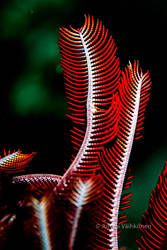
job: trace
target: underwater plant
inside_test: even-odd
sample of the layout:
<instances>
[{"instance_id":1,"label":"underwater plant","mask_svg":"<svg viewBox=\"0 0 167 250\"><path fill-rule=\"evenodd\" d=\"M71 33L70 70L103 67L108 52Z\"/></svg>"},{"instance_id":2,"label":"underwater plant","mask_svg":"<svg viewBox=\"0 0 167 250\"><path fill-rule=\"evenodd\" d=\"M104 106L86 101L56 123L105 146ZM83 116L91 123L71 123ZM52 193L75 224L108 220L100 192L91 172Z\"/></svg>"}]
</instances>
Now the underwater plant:
<instances>
[{"instance_id":1,"label":"underwater plant","mask_svg":"<svg viewBox=\"0 0 167 250\"><path fill-rule=\"evenodd\" d=\"M144 115L150 95L151 81L149 72L143 73L138 61L131 63L122 71L114 42L108 31L100 21L92 16L87 15L83 26L79 29L72 28L68 29L64 27L60 29L60 35L59 44L62 57L61 62L63 68L67 98L70 112L68 116L72 121L71 140L74 152L72 156L72 163L62 176L51 174L36 174L15 176L6 180L1 180L0 192L2 193L0 213L0 243L3 249L7 249L10 239L14 240L13 231L17 228L26 243L25 248L43 249L47 250L54 249L118 249L118 239L120 235L118 225L127 221L127 215L120 212L129 207L131 193L124 192L132 182L132 175L126 175L134 138L138 139L142 137ZM21 171L33 157L35 153L23 156L22 160L14 158L11 153L0 160L0 169L3 173L1 179L3 179L5 173ZM16 194L12 207L10 202L3 197L10 191L12 186ZM144 231L143 242L139 243L141 249L145 249L144 244L150 241L145 239L150 233ZM159 189L153 194L154 200L150 206L158 209L157 194ZM17 195L18 188L23 190L22 194ZM4 191L5 185L10 187L8 191ZM163 173L160 182L165 182ZM162 183L162 193L166 187ZM164 233L160 231L160 235Z\"/></svg>"}]
</instances>

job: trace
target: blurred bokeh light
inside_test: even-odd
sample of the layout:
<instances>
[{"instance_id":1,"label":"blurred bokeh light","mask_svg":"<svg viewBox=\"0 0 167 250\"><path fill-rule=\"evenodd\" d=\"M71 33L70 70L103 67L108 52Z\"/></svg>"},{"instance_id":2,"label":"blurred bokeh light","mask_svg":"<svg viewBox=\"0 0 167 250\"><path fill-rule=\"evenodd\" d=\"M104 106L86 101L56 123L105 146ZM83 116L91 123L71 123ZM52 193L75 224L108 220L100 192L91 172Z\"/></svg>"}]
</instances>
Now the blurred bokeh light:
<instances>
[{"instance_id":1,"label":"blurred bokeh light","mask_svg":"<svg viewBox=\"0 0 167 250\"><path fill-rule=\"evenodd\" d=\"M43 67L51 63L55 64L60 62L60 56L58 44L58 35L56 29L52 30L46 27L47 28L44 28L32 30L25 40L25 45L27 54L28 62L29 60L29 65L34 68Z\"/></svg>"},{"instance_id":2,"label":"blurred bokeh light","mask_svg":"<svg viewBox=\"0 0 167 250\"><path fill-rule=\"evenodd\" d=\"M64 114L66 110L65 107L66 107L66 103L64 103L64 99L62 93L58 92L53 95L51 91L49 89L44 83L42 78L43 77L38 74L34 74L30 73L22 77L19 81L15 83L12 90L11 88L11 102L12 108L17 114L22 116L33 115L54 113L56 115L61 119L63 119Z\"/></svg>"}]
</instances>

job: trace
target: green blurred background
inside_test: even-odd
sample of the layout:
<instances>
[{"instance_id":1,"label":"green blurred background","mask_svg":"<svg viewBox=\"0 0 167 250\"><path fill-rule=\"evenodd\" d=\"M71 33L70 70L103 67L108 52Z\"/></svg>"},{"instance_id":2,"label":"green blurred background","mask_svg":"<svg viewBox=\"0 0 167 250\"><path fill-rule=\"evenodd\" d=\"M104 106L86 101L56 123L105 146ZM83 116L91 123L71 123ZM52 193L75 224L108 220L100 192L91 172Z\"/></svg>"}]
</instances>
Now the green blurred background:
<instances>
[{"instance_id":1,"label":"green blurred background","mask_svg":"<svg viewBox=\"0 0 167 250\"><path fill-rule=\"evenodd\" d=\"M166 33L167 21L167 4L165 0L143 0L139 1L133 0L102 1L88 0L84 1L70 0L8 0L0 2L0 55L1 67L0 102L1 148L21 149L26 152L37 151L38 155L28 171L29 173L40 172L50 172L60 174L70 163L71 148L69 134L71 123L65 116L67 106L65 97L63 76L60 61L60 54L58 44L58 35L59 29L62 25L80 27L84 21L84 14L88 13L100 18L112 34L115 40L123 69L130 60L139 59L144 71L149 69L152 79L152 93L147 112L143 139L135 143L129 164L135 179L131 189L134 194L131 208L127 211L129 218L129 223L137 225L141 220L141 215L147 207L151 190L155 186L162 169L167 158L166 108L166 50L167 38ZM125 229L120 240L120 246L125 246L129 249L136 249L135 241L138 233L136 229Z\"/></svg>"}]
</instances>

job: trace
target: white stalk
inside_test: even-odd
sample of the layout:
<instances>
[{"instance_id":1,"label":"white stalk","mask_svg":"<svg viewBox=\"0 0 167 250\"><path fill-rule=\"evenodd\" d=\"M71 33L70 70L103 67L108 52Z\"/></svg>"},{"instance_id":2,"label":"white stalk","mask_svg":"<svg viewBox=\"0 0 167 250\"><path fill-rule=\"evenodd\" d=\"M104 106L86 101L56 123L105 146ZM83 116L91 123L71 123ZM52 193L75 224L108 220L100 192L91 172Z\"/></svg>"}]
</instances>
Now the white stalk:
<instances>
[{"instance_id":1,"label":"white stalk","mask_svg":"<svg viewBox=\"0 0 167 250\"><path fill-rule=\"evenodd\" d=\"M67 178L70 174L71 172L75 171L81 162L81 161L83 157L85 153L86 155L86 150L89 144L90 138L92 134L93 118L94 107L93 100L93 79L91 59L90 57L88 48L83 36L81 32L79 33L82 44L84 48L86 58L88 74L88 87L87 102L86 107L87 105L87 125L85 135L83 141L79 150L75 158L69 168L64 175L57 187L61 186L62 184L65 186L67 185Z\"/></svg>"},{"instance_id":2,"label":"white stalk","mask_svg":"<svg viewBox=\"0 0 167 250\"><path fill-rule=\"evenodd\" d=\"M39 201L35 199L33 202L34 207L36 211L36 213L38 220L39 230L41 234L40 233L42 249L45 250L51 250L52 248L50 242L49 232L48 227L47 217L46 212L45 201L43 201L39 202Z\"/></svg>"},{"instance_id":3,"label":"white stalk","mask_svg":"<svg viewBox=\"0 0 167 250\"><path fill-rule=\"evenodd\" d=\"M139 82L136 98L136 100L133 118L131 123L132 123L129 134L127 138L127 145L123 156L119 174L119 179L118 177L117 183L115 188L115 192L113 202L114 206L113 204L112 219L112 223L111 221L112 229L111 227L112 235L112 249L117 250L118 248L118 220L119 210L121 198L125 176L127 169L128 164L133 143L137 121L139 109L140 100L140 96L142 81L142 76Z\"/></svg>"}]
</instances>

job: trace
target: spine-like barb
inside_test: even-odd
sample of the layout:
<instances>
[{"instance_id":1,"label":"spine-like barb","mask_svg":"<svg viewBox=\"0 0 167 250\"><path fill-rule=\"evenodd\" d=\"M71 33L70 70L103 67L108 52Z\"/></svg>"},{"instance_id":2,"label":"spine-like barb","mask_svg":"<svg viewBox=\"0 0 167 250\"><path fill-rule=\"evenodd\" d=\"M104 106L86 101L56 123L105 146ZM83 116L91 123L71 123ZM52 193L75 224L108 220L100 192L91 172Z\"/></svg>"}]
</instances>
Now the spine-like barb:
<instances>
[{"instance_id":1,"label":"spine-like barb","mask_svg":"<svg viewBox=\"0 0 167 250\"><path fill-rule=\"evenodd\" d=\"M167 195L167 162L161 175L159 176L159 180L157 184L155 190L154 188L150 198L149 206L148 210L146 210L144 216L143 214L143 219L142 223L140 227L141 233L141 239L138 241L139 249L166 249L167 247Z\"/></svg>"},{"instance_id":2,"label":"spine-like barb","mask_svg":"<svg viewBox=\"0 0 167 250\"><path fill-rule=\"evenodd\" d=\"M105 146L100 154L101 169L104 180L104 191L103 204L101 210L101 214L99 232L99 237L97 237L97 244L104 247L108 249L118 249L118 221L120 205L122 210L129 207L129 202L128 200L121 202L121 196L126 172L128 164L136 129L137 123L140 107L145 107L145 99L142 99L143 95L143 91L145 91L145 96L147 96L146 90L147 92L149 90L150 82L149 73L144 74L139 72L139 66L136 61L133 66L130 64L123 74L122 77L122 83L120 87L121 110L120 115L119 125L119 129L116 142L113 147L108 149Z\"/></svg>"},{"instance_id":3,"label":"spine-like barb","mask_svg":"<svg viewBox=\"0 0 167 250\"><path fill-rule=\"evenodd\" d=\"M88 177L99 168L97 151L105 144L112 140L116 135L118 131L119 109L119 99L115 92L118 88L120 80L120 74L119 61L116 55L116 49L112 37L108 35L108 31L98 19L95 23L94 17L86 16L84 26L80 29L74 29L68 30L62 27L61 32L60 45L62 57L62 64L66 83L67 96L69 101L71 112L70 116L75 124L72 133L72 140L77 153L70 167L64 175L61 182L57 186L61 189L65 183L66 184L74 173Z\"/></svg>"},{"instance_id":4,"label":"spine-like barb","mask_svg":"<svg viewBox=\"0 0 167 250\"><path fill-rule=\"evenodd\" d=\"M33 159L36 154L35 152L30 154L24 154L19 150L13 153L9 153L7 156L5 152L5 156L0 159L0 171L7 172L5 173L14 172L19 172L24 171L24 170L27 166L29 162Z\"/></svg>"}]
</instances>

